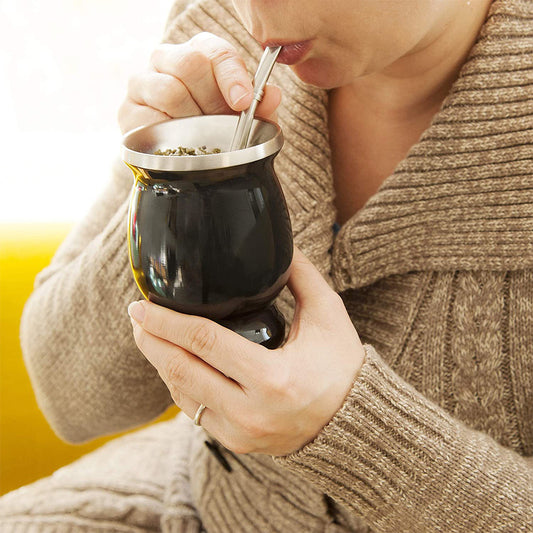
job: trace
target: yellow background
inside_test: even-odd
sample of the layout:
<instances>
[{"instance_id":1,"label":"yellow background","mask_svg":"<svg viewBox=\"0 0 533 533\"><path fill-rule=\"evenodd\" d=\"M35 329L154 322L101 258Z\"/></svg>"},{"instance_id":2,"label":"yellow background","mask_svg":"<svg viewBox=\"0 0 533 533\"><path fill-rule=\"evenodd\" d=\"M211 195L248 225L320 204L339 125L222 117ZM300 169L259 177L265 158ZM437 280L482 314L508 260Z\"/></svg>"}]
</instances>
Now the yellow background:
<instances>
[{"instance_id":1,"label":"yellow background","mask_svg":"<svg viewBox=\"0 0 533 533\"><path fill-rule=\"evenodd\" d=\"M117 111L127 91L128 79L148 65L152 51L160 41L167 15L174 0L115 0L111 2L104 0L51 0L44 2L1 0L0 65L0 113L4 134L0 202L0 494L44 476L103 443L106 438L81 446L66 445L54 435L37 406L22 359L18 340L19 322L24 303L31 292L36 273L46 266L70 227L65 221L79 221L105 187L113 161L120 152L120 132L116 119ZM94 35L94 28L99 28L97 39Z\"/></svg>"},{"instance_id":2,"label":"yellow background","mask_svg":"<svg viewBox=\"0 0 533 533\"><path fill-rule=\"evenodd\" d=\"M19 341L19 322L25 301L31 293L35 275L49 263L55 250L70 229L70 225L48 223L22 224L0 224L0 494L4 493L50 474L58 468L103 444L109 437L101 438L84 445L70 445L63 442L53 433L37 405L23 362ZM166 419L176 414L178 408L172 408L159 419Z\"/></svg>"}]
</instances>

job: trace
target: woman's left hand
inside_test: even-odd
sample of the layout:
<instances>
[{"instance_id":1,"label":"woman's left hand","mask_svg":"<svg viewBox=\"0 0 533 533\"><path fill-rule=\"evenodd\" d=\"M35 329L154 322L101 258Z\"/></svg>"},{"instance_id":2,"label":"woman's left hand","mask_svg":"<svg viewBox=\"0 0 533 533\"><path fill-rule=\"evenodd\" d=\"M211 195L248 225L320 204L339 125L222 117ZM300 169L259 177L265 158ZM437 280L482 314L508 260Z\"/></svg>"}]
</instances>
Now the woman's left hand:
<instances>
[{"instance_id":1,"label":"woman's left hand","mask_svg":"<svg viewBox=\"0 0 533 533\"><path fill-rule=\"evenodd\" d=\"M314 438L342 405L364 361L364 349L339 295L333 291L313 265L299 250L295 249L288 286L296 300L295 314L287 341L280 349L270 350L252 342L206 318L182 314L145 301L131 303L129 308L136 344L158 371L179 408L193 418L200 404L207 406L201 417L201 426L225 447L237 453L262 453L274 455L284 455L297 450Z\"/></svg>"}]
</instances>

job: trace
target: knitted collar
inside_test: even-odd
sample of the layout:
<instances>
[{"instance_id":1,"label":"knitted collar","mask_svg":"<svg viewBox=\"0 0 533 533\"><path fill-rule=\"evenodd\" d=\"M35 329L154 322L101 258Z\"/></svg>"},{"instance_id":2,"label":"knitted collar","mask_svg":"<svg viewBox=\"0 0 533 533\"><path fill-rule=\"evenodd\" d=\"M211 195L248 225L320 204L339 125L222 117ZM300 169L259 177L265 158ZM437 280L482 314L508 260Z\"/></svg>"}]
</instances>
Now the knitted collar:
<instances>
[{"instance_id":1,"label":"knitted collar","mask_svg":"<svg viewBox=\"0 0 533 533\"><path fill-rule=\"evenodd\" d=\"M446 101L418 142L374 196L341 230L334 247L333 276L338 290L365 285L388 275L423 270L514 270L533 266L533 22L533 2L495 1L482 31ZM529 85L523 83L529 68Z\"/></svg>"},{"instance_id":2,"label":"knitted collar","mask_svg":"<svg viewBox=\"0 0 533 533\"><path fill-rule=\"evenodd\" d=\"M287 69L275 67L271 80L285 89L278 117L287 141L275 164L290 207L296 244L315 262L325 276L330 272L337 290L361 287L390 275L423 270L511 270L533 267L533 93L533 3L529 0L495 0L477 41L442 107L420 139L367 204L346 223L336 237L331 229L335 218L334 197L327 124L327 96L325 92L305 85ZM200 29L213 32L233 42L252 73L262 51L241 26L228 0L202 0L190 6L183 15L169 20L166 39L173 41L190 37Z\"/></svg>"}]
</instances>

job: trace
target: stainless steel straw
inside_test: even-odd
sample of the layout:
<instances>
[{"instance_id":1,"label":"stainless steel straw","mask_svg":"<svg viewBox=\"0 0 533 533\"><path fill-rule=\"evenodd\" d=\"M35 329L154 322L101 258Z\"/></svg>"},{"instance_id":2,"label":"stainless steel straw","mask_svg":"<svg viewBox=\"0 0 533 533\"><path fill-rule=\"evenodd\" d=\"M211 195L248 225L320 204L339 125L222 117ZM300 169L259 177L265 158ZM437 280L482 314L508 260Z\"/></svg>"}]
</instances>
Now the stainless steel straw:
<instances>
[{"instance_id":1,"label":"stainless steel straw","mask_svg":"<svg viewBox=\"0 0 533 533\"><path fill-rule=\"evenodd\" d=\"M254 77L254 83L253 98L252 102L247 110L242 112L239 118L232 142L231 147L231 151L243 149L247 147L254 115L258 104L262 99L264 92L264 88L270 75L278 55L282 47L267 47L264 52L259 63L257 70Z\"/></svg>"}]
</instances>

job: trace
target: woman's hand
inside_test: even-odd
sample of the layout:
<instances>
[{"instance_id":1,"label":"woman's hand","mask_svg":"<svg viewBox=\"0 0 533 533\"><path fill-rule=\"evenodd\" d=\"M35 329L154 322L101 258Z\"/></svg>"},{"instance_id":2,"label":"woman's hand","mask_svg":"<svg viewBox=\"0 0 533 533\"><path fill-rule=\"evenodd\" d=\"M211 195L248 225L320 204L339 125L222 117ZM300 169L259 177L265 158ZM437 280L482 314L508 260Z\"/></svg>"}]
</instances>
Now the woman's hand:
<instances>
[{"instance_id":1,"label":"woman's hand","mask_svg":"<svg viewBox=\"0 0 533 533\"><path fill-rule=\"evenodd\" d=\"M201 403L207 407L201 416L201 425L224 446L238 453L261 453L283 455L293 452L312 440L342 405L364 361L363 347L341 300L307 258L296 248L288 285L296 300L295 316L286 345L276 350L268 350L205 318L178 313L145 301L132 303L129 308L136 343L164 380L175 402L192 419Z\"/></svg>"},{"instance_id":2,"label":"woman's hand","mask_svg":"<svg viewBox=\"0 0 533 533\"><path fill-rule=\"evenodd\" d=\"M184 44L163 44L157 47L151 56L151 63L148 69L132 77L129 82L127 97L120 107L118 117L120 127L123 133L142 125L146 125L168 119L203 114L219 114L237 112L247 109L252 100L252 83L243 61L230 43L212 34L204 32L195 36ZM262 100L257 109L256 114L264 118L271 118L280 102L281 93L278 87L267 86Z\"/></svg>"}]
</instances>

